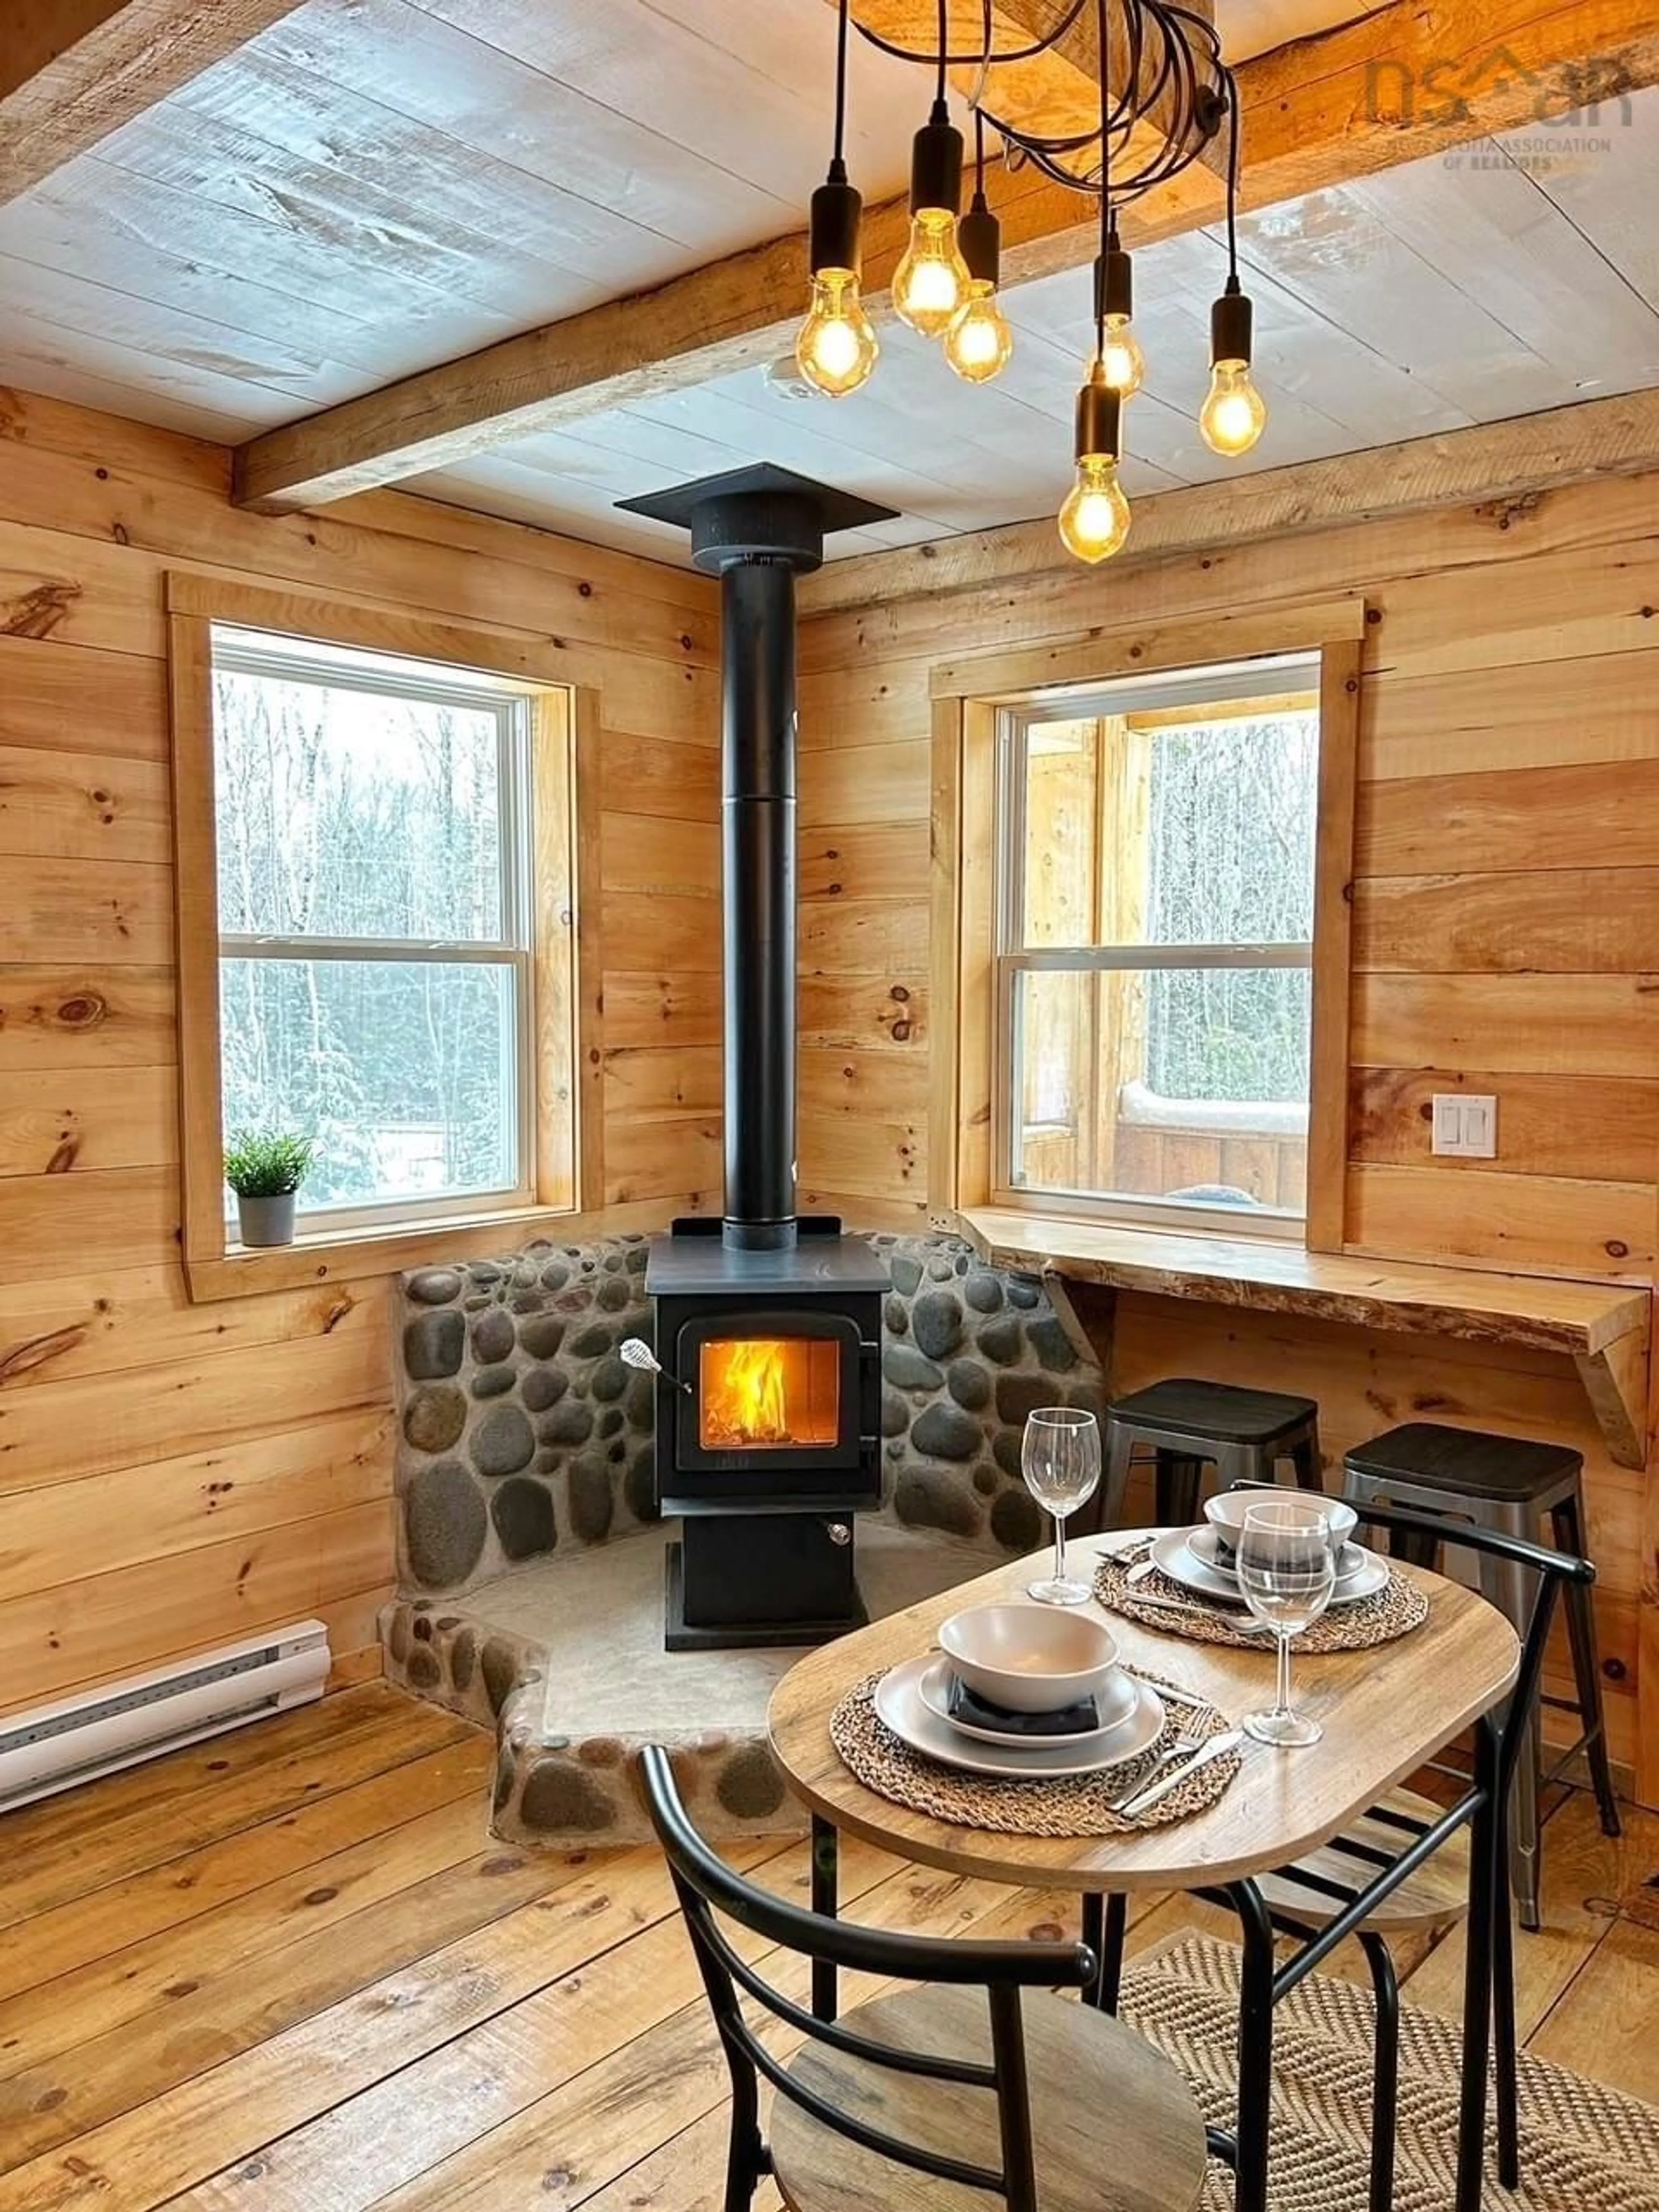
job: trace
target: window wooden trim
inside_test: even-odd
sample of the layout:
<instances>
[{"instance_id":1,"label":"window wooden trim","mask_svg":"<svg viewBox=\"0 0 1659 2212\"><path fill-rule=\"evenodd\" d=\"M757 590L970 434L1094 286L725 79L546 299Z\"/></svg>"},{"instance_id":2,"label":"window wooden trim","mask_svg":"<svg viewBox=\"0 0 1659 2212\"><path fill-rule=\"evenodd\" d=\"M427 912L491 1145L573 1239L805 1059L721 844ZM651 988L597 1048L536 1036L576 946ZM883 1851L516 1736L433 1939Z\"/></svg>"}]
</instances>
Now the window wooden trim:
<instances>
[{"instance_id":1,"label":"window wooden trim","mask_svg":"<svg viewBox=\"0 0 1659 2212\"><path fill-rule=\"evenodd\" d=\"M529 639L184 574L167 576L174 852L183 1262L189 1296L197 1303L402 1269L428 1259L440 1241L444 1255L464 1256L541 1232L577 1235L604 1193L599 867L599 696L588 687L572 686L558 656ZM533 690L534 904L536 1203L519 1200L417 1219L303 1234L290 1246L252 1250L228 1241L222 1194L220 960L210 629L214 623L501 674Z\"/></svg>"},{"instance_id":2,"label":"window wooden trim","mask_svg":"<svg viewBox=\"0 0 1659 2212\"><path fill-rule=\"evenodd\" d=\"M1360 676L1366 612L1363 599L1343 599L1152 628L1103 631L1016 652L978 655L933 667L931 992L933 1021L928 1206L934 1222L951 1226L960 1212L993 1205L995 1035L995 788L999 710L1135 675L1299 653L1319 656L1320 736L1316 862L1305 1248L1320 1252L1343 1249L1347 1143L1352 866ZM1133 1226L1127 1210L1080 1206L1063 1200L1023 1206L1029 1212L1069 1213ZM1227 1233L1219 1219L1210 1236Z\"/></svg>"}]
</instances>

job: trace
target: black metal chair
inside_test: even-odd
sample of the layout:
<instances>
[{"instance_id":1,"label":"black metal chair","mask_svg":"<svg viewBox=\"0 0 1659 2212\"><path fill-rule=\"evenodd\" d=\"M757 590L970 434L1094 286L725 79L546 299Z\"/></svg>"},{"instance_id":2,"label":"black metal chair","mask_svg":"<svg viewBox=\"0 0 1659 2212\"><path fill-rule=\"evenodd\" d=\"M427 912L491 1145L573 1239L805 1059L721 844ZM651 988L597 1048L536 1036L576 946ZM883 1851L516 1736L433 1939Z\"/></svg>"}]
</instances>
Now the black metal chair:
<instances>
[{"instance_id":1,"label":"black metal chair","mask_svg":"<svg viewBox=\"0 0 1659 2212\"><path fill-rule=\"evenodd\" d=\"M745 2212L761 2177L772 2173L791 2212L878 2212L902 2201L908 2212L961 2212L963 2189L981 2191L1018 2212L1192 2212L1203 2189L1206 2132L1190 2088L1152 2046L1109 2017L1053 1994L1091 1986L1099 1970L1093 1953L1077 1943L927 1938L861 1927L807 1911L742 1880L701 1838L681 1805L666 1751L650 1745L640 1759L645 1802L666 1856L730 2070L733 2097L724 2212ZM877 1996L836 2021L818 2018L790 1990L767 1980L722 1929L724 1920L790 1954L779 1979L804 1981L800 1960L927 1985ZM775 2090L769 2144L761 2131L758 2091L762 2077ZM786 2031L782 2037L750 2025L745 1996Z\"/></svg>"},{"instance_id":2,"label":"black metal chair","mask_svg":"<svg viewBox=\"0 0 1659 2212\"><path fill-rule=\"evenodd\" d=\"M1547 1641L1559 1595L1593 1583L1595 1568L1582 1558L1470 1524L1352 1499L1362 1522L1387 1530L1394 1540L1426 1539L1462 1548L1533 1584L1516 1686L1503 1706L1477 1723L1474 1780L1451 1806L1404 1790L1393 1791L1346 1832L1302 1861L1259 1881L1261 1900L1275 1929L1303 1939L1302 1948L1274 1976L1275 2000L1348 1935L1358 1937L1371 1971L1376 2012L1370 2212L1389 2212L1392 2203L1397 2105L1400 1995L1389 1938L1468 1914L1471 1977L1488 1987L1487 2018L1496 2081L1498 2179L1506 2190L1519 2187L1516 2039L1513 1964L1513 1912L1507 1870L1509 1796L1518 1762L1529 1754ZM1122 1899L1086 1899L1084 1931L1102 1954L1102 1978L1093 2001L1115 2008L1122 1954ZM1225 1893L1200 1892L1212 1902L1232 1902ZM1425 1840L1437 1830L1442 1839L1429 1851Z\"/></svg>"}]
</instances>

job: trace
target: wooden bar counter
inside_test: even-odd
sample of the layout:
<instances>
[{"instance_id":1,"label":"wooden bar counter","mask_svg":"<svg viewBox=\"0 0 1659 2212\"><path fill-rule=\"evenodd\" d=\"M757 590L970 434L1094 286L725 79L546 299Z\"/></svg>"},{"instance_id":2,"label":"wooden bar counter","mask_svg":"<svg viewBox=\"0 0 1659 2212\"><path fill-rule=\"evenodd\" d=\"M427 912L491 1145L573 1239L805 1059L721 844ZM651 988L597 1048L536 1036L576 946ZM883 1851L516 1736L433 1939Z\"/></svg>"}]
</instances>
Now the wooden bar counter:
<instances>
[{"instance_id":1,"label":"wooden bar counter","mask_svg":"<svg viewBox=\"0 0 1659 2212\"><path fill-rule=\"evenodd\" d=\"M1612 1458L1623 1467L1644 1468L1651 1295L1645 1286L1516 1275L1319 1253L1275 1242L1149 1232L1058 1217L974 1209L959 1216L963 1231L988 1261L1105 1287L1382 1330L1416 1333L1469 1343L1499 1343L1569 1356L1577 1366Z\"/></svg>"}]
</instances>

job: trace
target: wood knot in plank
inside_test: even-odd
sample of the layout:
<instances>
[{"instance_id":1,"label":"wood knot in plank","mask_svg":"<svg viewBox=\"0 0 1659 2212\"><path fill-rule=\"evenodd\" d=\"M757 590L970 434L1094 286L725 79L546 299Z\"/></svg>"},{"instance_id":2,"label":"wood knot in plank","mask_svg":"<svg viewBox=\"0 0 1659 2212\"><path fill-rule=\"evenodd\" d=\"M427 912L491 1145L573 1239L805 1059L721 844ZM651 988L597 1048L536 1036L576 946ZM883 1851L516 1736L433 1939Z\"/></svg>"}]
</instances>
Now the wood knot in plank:
<instances>
[{"instance_id":1,"label":"wood knot in plank","mask_svg":"<svg viewBox=\"0 0 1659 2212\"><path fill-rule=\"evenodd\" d=\"M0 634L35 640L46 639L70 613L83 588L75 582L45 582L0 605Z\"/></svg>"},{"instance_id":2,"label":"wood knot in plank","mask_svg":"<svg viewBox=\"0 0 1659 2212\"><path fill-rule=\"evenodd\" d=\"M88 1331L84 1325L74 1325L24 1340L0 1354L0 1387L77 1347L86 1340Z\"/></svg>"}]
</instances>

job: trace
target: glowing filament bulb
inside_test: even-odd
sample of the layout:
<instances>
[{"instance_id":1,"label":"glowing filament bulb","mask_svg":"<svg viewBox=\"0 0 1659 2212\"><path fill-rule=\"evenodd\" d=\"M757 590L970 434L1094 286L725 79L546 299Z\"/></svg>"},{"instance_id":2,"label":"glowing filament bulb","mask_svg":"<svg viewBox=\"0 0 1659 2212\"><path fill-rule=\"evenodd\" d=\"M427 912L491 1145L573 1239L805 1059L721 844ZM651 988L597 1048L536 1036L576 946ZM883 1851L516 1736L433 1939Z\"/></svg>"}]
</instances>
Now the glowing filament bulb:
<instances>
[{"instance_id":1,"label":"glowing filament bulb","mask_svg":"<svg viewBox=\"0 0 1659 2212\"><path fill-rule=\"evenodd\" d=\"M945 356L955 373L969 382L983 383L997 376L1011 357L1014 343L1013 332L1000 311L994 283L984 278L969 280L967 296L951 318L943 343Z\"/></svg>"},{"instance_id":2,"label":"glowing filament bulb","mask_svg":"<svg viewBox=\"0 0 1659 2212\"><path fill-rule=\"evenodd\" d=\"M943 333L963 301L970 281L957 243L957 216L947 209L922 208L912 218L909 242L894 275L892 291L894 307L900 317L922 335L932 337Z\"/></svg>"},{"instance_id":3,"label":"glowing filament bulb","mask_svg":"<svg viewBox=\"0 0 1659 2212\"><path fill-rule=\"evenodd\" d=\"M1063 543L1073 556L1092 565L1121 550L1129 533L1131 516L1128 502L1119 481L1117 463L1114 456L1090 454L1079 459L1075 482L1059 513L1059 529Z\"/></svg>"},{"instance_id":4,"label":"glowing filament bulb","mask_svg":"<svg viewBox=\"0 0 1659 2212\"><path fill-rule=\"evenodd\" d=\"M856 276L847 269L824 269L813 273L811 305L797 338L795 359L802 377L817 391L833 398L847 395L862 386L870 375L880 350L875 331L862 305Z\"/></svg>"},{"instance_id":5,"label":"glowing filament bulb","mask_svg":"<svg viewBox=\"0 0 1659 2212\"><path fill-rule=\"evenodd\" d=\"M1250 380L1248 362L1235 359L1218 361L1213 367L1211 384L1199 416L1199 426L1206 444L1218 455L1230 458L1240 456L1255 445L1266 424L1267 409L1261 396Z\"/></svg>"},{"instance_id":6,"label":"glowing filament bulb","mask_svg":"<svg viewBox=\"0 0 1659 2212\"><path fill-rule=\"evenodd\" d=\"M1104 319L1104 342L1102 357L1106 383L1123 398L1140 390L1146 373L1146 358L1127 314L1109 313Z\"/></svg>"}]
</instances>

